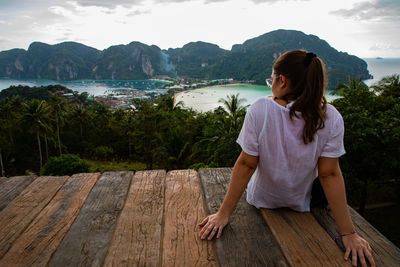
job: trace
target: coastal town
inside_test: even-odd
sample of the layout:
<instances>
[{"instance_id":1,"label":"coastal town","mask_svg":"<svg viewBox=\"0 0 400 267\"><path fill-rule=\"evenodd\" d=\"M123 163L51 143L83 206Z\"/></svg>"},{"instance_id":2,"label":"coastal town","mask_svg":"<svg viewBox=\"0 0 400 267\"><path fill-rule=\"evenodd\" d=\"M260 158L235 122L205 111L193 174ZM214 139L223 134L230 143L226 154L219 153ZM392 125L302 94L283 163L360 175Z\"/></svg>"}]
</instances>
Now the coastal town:
<instances>
[{"instance_id":1,"label":"coastal town","mask_svg":"<svg viewBox=\"0 0 400 267\"><path fill-rule=\"evenodd\" d=\"M114 109L122 107L129 107L132 105L132 101L135 99L147 100L160 98L165 95L174 95L181 92L207 87L222 85L237 84L237 83L250 84L254 83L254 81L237 81L231 78L227 79L208 80L188 79L173 79L164 77L156 80L165 82L161 88L152 89L148 90L136 90L135 88L129 89L131 88L113 90L105 95L91 96L89 98L90 100L103 102L107 105ZM70 94L66 94L63 96L67 96Z\"/></svg>"}]
</instances>

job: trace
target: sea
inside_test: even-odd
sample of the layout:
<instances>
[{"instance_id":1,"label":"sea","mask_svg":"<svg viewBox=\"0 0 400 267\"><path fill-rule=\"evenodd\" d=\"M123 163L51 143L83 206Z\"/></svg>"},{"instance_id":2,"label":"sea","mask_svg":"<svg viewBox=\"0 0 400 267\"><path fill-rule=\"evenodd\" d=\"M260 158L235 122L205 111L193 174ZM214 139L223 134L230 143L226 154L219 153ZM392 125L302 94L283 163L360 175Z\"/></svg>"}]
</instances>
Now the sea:
<instances>
[{"instance_id":1,"label":"sea","mask_svg":"<svg viewBox=\"0 0 400 267\"><path fill-rule=\"evenodd\" d=\"M143 91L147 93L157 93L164 94L167 90L160 89L165 85L166 81L156 80L85 80L63 81L56 81L41 79L18 79L0 78L0 91L13 85L42 86L57 84L61 84L74 91L82 92L86 92L90 95L95 96L114 94L124 90ZM244 99L242 105L249 105L259 98L272 95L271 90L266 86L246 84L236 84L234 85L229 85L206 87L178 93L175 97L176 102L182 102L185 107L192 108L197 111L202 112L210 111L222 105L219 100L233 94L239 94L239 98ZM369 72L373 75L373 79L363 81L369 86L377 82L385 76L396 74L400 74L400 58L364 58L368 65ZM329 92L326 96L329 102L337 97L332 95Z\"/></svg>"}]
</instances>

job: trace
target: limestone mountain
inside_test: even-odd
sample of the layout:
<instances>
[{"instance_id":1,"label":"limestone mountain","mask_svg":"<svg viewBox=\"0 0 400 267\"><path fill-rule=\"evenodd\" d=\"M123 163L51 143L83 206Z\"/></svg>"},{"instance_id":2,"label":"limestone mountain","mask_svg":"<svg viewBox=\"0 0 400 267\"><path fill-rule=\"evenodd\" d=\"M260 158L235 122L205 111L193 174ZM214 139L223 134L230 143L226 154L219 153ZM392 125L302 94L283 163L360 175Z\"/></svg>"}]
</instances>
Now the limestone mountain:
<instances>
[{"instance_id":1,"label":"limestone mountain","mask_svg":"<svg viewBox=\"0 0 400 267\"><path fill-rule=\"evenodd\" d=\"M229 53L229 51L222 49L217 45L199 41L197 42L192 42L185 45L181 48L172 49L168 49L167 53L169 57L170 61L174 66L176 70L179 75L187 76L195 78L205 78L208 74L209 69L208 66L212 66L218 63L217 62L224 54Z\"/></svg>"},{"instance_id":2,"label":"limestone mountain","mask_svg":"<svg viewBox=\"0 0 400 267\"><path fill-rule=\"evenodd\" d=\"M324 60L327 70L329 82L331 88L341 82L346 82L349 76L365 79L370 78L366 62L358 57L342 52L338 51L332 47L325 41L314 35L307 35L300 31L288 30L276 30L246 41L242 44L233 46L230 54L223 60L218 68L225 69L232 65L238 68L238 64L232 64L236 61L242 61L241 69L237 70L237 73L245 74L246 78L260 82L266 78L261 72L265 71L270 74L273 62L279 55L288 50L297 49L304 49L315 53ZM249 68L252 70L247 72L242 68Z\"/></svg>"},{"instance_id":3,"label":"limestone mountain","mask_svg":"<svg viewBox=\"0 0 400 267\"><path fill-rule=\"evenodd\" d=\"M137 42L133 42L127 45L121 45L113 46L101 52L92 69L92 78L97 79L148 79L156 75L167 74L169 73L169 69L165 65L164 55L160 48L154 45L150 46Z\"/></svg>"},{"instance_id":4,"label":"limestone mountain","mask_svg":"<svg viewBox=\"0 0 400 267\"><path fill-rule=\"evenodd\" d=\"M147 79L161 75L210 79L227 78L233 78L237 80L252 80L259 84L263 84L266 77L270 75L274 60L283 52L292 49L304 49L314 52L324 60L327 68L330 88L334 88L338 83L345 82L349 76L366 79L370 77L366 62L359 58L336 50L325 41L314 35L307 35L299 31L287 30L276 30L233 46L231 50L225 50L214 44L199 41L189 43L180 48L162 50L154 44L150 46L139 42L133 42L129 44L112 46L102 51L74 42L68 42L52 45L36 42L32 43L27 51L20 49L14 49L0 52L0 77L21 78L43 78L55 80L94 79Z\"/></svg>"},{"instance_id":5,"label":"limestone mountain","mask_svg":"<svg viewBox=\"0 0 400 267\"><path fill-rule=\"evenodd\" d=\"M73 80L91 76L91 67L100 53L98 50L75 42L67 42L54 45L50 45L38 42L34 42L29 47L27 51L20 49L14 49L7 51L0 52L0 76L4 77L19 78L42 78L58 80Z\"/></svg>"}]
</instances>

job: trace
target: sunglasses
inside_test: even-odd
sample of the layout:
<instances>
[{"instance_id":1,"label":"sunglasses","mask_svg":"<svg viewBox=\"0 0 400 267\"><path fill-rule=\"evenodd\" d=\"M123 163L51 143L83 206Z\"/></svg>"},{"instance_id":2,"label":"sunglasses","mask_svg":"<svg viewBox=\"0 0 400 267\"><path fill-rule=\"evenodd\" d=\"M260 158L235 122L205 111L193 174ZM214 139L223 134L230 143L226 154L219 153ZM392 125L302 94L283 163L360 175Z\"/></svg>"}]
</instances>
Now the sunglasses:
<instances>
[{"instance_id":1,"label":"sunglasses","mask_svg":"<svg viewBox=\"0 0 400 267\"><path fill-rule=\"evenodd\" d=\"M267 86L270 88L272 88L272 86L273 80L271 78L267 78L265 81Z\"/></svg>"}]
</instances>

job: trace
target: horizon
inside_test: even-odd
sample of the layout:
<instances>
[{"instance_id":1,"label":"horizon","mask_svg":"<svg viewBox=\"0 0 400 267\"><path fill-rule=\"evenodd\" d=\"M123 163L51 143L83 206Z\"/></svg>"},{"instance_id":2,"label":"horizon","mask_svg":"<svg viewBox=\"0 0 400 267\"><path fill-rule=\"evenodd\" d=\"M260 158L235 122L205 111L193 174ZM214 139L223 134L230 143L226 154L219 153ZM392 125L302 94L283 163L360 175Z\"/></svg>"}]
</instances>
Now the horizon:
<instances>
[{"instance_id":1,"label":"horizon","mask_svg":"<svg viewBox=\"0 0 400 267\"><path fill-rule=\"evenodd\" d=\"M30 44L35 41L52 44L68 41L78 42L102 51L113 45L125 45L135 40L148 45L156 45L162 49L178 48L190 42L201 41L218 45L222 49L230 50L234 44L241 44L247 40L278 29L287 29L300 31L306 34L316 35L337 50L362 58L400 58L400 37L397 32L400 25L400 0L338 0L334 2L315 0L116 0L112 2L104 0L75 0L71 1L53 0L18 0L10 1L0 0L0 51L16 48L27 49Z\"/></svg>"}]
</instances>

